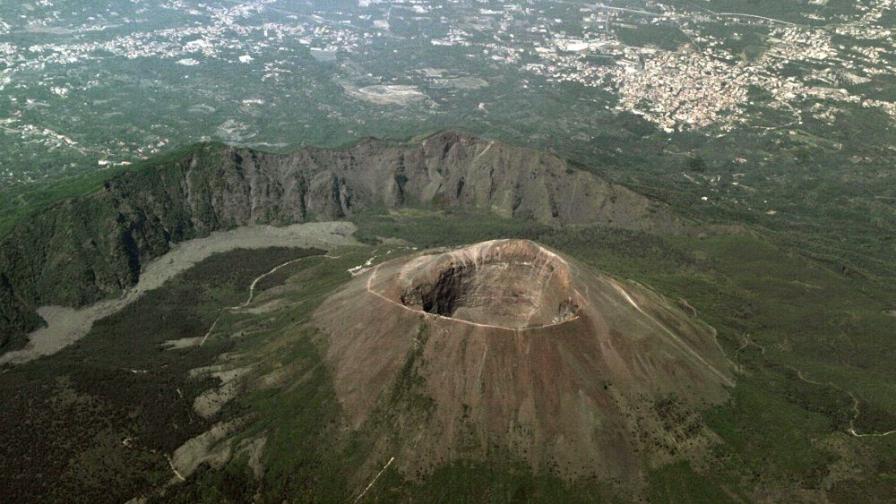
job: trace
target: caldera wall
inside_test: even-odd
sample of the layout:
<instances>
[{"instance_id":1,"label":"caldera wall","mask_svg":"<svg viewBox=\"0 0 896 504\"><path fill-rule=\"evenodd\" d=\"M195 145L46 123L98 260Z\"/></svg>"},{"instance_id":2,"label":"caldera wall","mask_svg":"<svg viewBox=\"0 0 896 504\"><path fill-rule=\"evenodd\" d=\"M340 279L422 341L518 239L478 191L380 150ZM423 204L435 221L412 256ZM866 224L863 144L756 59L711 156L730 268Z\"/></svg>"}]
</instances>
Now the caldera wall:
<instances>
[{"instance_id":1,"label":"caldera wall","mask_svg":"<svg viewBox=\"0 0 896 504\"><path fill-rule=\"evenodd\" d=\"M33 311L42 305L82 306L119 293L135 284L145 263L167 252L172 243L204 236L214 231L255 224L284 225L309 221L343 219L363 209L416 205L476 209L548 225L599 224L645 230L679 230L683 223L664 205L576 168L554 155L446 131L409 144L366 140L343 150L305 149L284 156L218 145L203 145L113 178L95 193L61 202L20 223L0 244L0 336L32 330L39 321Z\"/></svg>"}]
</instances>

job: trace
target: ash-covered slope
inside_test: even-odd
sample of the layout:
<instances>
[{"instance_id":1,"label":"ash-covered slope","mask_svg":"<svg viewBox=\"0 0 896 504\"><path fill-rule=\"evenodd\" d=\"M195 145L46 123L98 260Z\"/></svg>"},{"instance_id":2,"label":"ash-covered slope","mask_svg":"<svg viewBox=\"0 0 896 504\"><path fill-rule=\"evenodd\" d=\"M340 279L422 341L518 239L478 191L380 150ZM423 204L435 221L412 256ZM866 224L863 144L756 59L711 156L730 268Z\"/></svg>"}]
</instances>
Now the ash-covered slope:
<instances>
[{"instance_id":1,"label":"ash-covered slope","mask_svg":"<svg viewBox=\"0 0 896 504\"><path fill-rule=\"evenodd\" d=\"M603 224L635 229L674 230L682 225L666 206L586 172L551 154L446 131L411 144L366 140L343 150L305 149L285 156L217 145L203 145L174 157L112 178L98 192L60 203L18 225L0 244L0 335L8 337L35 327L34 308L49 304L79 306L110 296L136 283L143 263L168 251L172 243L208 234L212 231L253 224L282 224L345 218L362 209L416 205L483 209L507 217L527 219L546 224Z\"/></svg>"},{"instance_id":2,"label":"ash-covered slope","mask_svg":"<svg viewBox=\"0 0 896 504\"><path fill-rule=\"evenodd\" d=\"M526 240L498 240L452 250L426 252L382 264L360 275L322 304L313 321L329 338L327 359L333 370L336 392L353 428L381 424L383 435L376 457L393 457L408 475L449 461L467 457L479 458L498 450L507 450L541 470L549 469L571 478L590 477L631 483L640 481L645 465L695 455L712 443L712 434L702 426L697 410L726 398L726 387L733 385L733 368L718 345L712 329L651 290L604 275Z\"/></svg>"}]
</instances>

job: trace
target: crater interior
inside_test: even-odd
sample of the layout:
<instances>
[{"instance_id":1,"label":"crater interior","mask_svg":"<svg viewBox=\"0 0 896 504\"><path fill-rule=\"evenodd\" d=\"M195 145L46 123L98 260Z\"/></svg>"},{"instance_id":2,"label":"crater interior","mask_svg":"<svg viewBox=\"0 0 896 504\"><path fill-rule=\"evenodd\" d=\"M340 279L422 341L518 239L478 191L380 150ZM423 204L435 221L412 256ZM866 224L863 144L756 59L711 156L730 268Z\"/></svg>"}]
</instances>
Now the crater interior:
<instances>
[{"instance_id":1,"label":"crater interior","mask_svg":"<svg viewBox=\"0 0 896 504\"><path fill-rule=\"evenodd\" d=\"M572 289L568 264L557 255L527 240L497 240L436 255L424 256L413 262L401 273L403 287L400 291L400 302L407 307L438 315L480 324L518 329L556 325L578 317L577 293Z\"/></svg>"}]
</instances>

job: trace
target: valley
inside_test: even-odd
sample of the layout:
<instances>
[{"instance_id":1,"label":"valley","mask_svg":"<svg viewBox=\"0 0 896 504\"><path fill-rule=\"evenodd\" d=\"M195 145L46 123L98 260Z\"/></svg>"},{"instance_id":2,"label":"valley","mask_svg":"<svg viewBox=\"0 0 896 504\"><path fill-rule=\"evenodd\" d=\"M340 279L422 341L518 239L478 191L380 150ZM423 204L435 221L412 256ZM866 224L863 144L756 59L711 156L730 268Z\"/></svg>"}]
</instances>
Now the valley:
<instances>
[{"instance_id":1,"label":"valley","mask_svg":"<svg viewBox=\"0 0 896 504\"><path fill-rule=\"evenodd\" d=\"M0 502L54 504L321 504L454 503L465 504L837 504L896 503L896 0L526 0L15 0L0 7Z\"/></svg>"},{"instance_id":2,"label":"valley","mask_svg":"<svg viewBox=\"0 0 896 504\"><path fill-rule=\"evenodd\" d=\"M139 281L117 298L74 309L60 306L45 306L38 308L37 312L47 325L28 334L28 343L23 349L8 352L0 356L0 364L20 364L45 355L50 355L73 343L88 333L95 322L119 312L149 291L160 288L167 281L214 254L220 254L235 249L253 249L273 247L316 247L353 244L349 237L353 231L350 223L333 222L329 223L313 223L277 228L266 226L238 228L230 231L213 233L207 237L181 242L164 255L148 263L140 272ZM256 278L250 287L250 301L256 282L273 271Z\"/></svg>"},{"instance_id":3,"label":"valley","mask_svg":"<svg viewBox=\"0 0 896 504\"><path fill-rule=\"evenodd\" d=\"M7 498L61 503L70 494L97 502L282 502L482 501L583 502L747 502L762 500L852 502L861 495L882 501L890 494L896 401L888 378L892 370L892 285L871 276L857 276L807 255L775 233L753 226L728 226L687 218L658 202L576 172L555 158L451 134L415 158L406 152L425 144L366 143L349 151L266 157L205 146L103 184L97 191L61 203L13 231L21 243L40 243L86 209L114 208L117 233L93 234L91 269L123 272L115 283L88 276L66 286L86 307L130 301L97 316L82 338L37 359L5 364L0 375L4 418L2 487ZM590 213L551 212L551 191L567 176L611 193L594 223L583 220ZM509 184L510 204L456 180L526 158L537 185ZM338 179L337 191L301 191L305 214L279 204L287 186L270 178L315 173ZM402 152L406 161L404 198L353 173L360 165L394 167ZM137 245L140 269L128 269L129 254L101 254L129 234ZM51 240L58 248L28 259L56 265L62 246L84 247L85 240ZM211 169L225 191L196 191ZM184 237L163 245L150 237ZM10 349L1 357L12 361L20 350ZM80 270L56 269L62 279Z\"/></svg>"},{"instance_id":4,"label":"valley","mask_svg":"<svg viewBox=\"0 0 896 504\"><path fill-rule=\"evenodd\" d=\"M151 439L131 425L120 437L142 439L133 450L120 443L118 456L124 469L102 485L108 493L110 488L130 488L120 499L144 495L152 500L194 502L205 498L238 502L251 496L242 491L260 492L261 495L276 495L305 479L292 479L302 460L319 462L298 471L315 482L308 500L345 501L362 494L363 499L398 492L402 499L462 497L477 473L512 495L520 493L540 502L558 498L593 502L596 491L611 503L619 494L606 484L551 480L553 472L530 474L524 461L497 463L508 458L500 450L460 461L406 481L407 462L400 454L374 458L369 465L352 463L372 450L376 423L356 431L324 426L342 416L328 369L314 364L323 358L325 346L317 330L302 329L325 297L353 277L348 270L374 256L371 266L413 252L410 243L426 247L428 222L464 227L469 231L472 216L402 212L358 219L358 237L383 236L390 223L414 219L418 226L394 237L406 240L416 234L422 240L407 243L408 245L359 245L330 253L339 259L307 259L280 268L258 282L247 309L225 313L205 345L137 354L133 344L160 346L169 341L203 335L226 306L241 306L248 298L252 282L293 258L261 260L266 250L217 254L153 291L122 312L99 322L82 342L51 356L4 371L0 383L19 387L22 374L35 377L41 368L52 384L63 368L71 372L112 373L125 383L180 373L180 379L166 378L166 385L158 391L180 403L184 415L193 419L155 432L181 432L171 439L183 443L230 421L249 422L221 437L206 437L191 459L172 458L173 466L187 481L169 484L176 477L161 453L176 454L178 444L149 445ZM739 369L731 399L690 420L720 434L722 443L691 462L648 473L645 495L670 495L663 482L667 470L679 470L676 480L701 485L709 502L718 502L720 488L748 493L758 485L779 495L798 496L795 489L812 482L804 479L819 465L829 467L822 481L832 481L834 490L850 496L850 477L836 470L859 455L885 463L890 438L855 438L848 433L851 419L858 421L859 432L883 429L895 420L886 414L887 403L867 402L881 396L867 380L848 374L826 374L840 384L869 384L863 390L853 385L845 387L868 409L868 416L853 417L849 398L824 385L810 385L780 367L786 361L805 367L770 342L768 332L749 329L767 352L743 348L737 338L754 323L732 314L726 307L731 298L715 295L702 299L692 286L687 302L719 330L719 340ZM641 271L636 278L651 285L666 285L667 293L693 282L693 265L681 249L667 241L632 258L625 233L602 233L598 239L546 228L536 231L501 219L477 216L477 232L490 237L495 231L504 236L531 237L572 252L589 263L623 275ZM225 264L257 264L257 274L245 274L242 287L215 301L184 304L199 307L205 314L202 321L192 322L193 317L166 317L167 329L154 335L154 325L123 340L115 327L140 327L148 315L141 312L186 280L190 289L229 271ZM218 397L227 399L207 420L196 411L196 397ZM133 472L141 457L158 457L156 476L147 480ZM807 280L841 283L807 263L794 271ZM73 386L94 401L107 402L111 392L78 381ZM759 469L762 480L749 484L740 468L742 464L771 465L774 470ZM807 427L798 434L785 428L768 431L768 422L797 422ZM88 473L67 475L65 480L81 493ZM736 241L740 250L747 243L763 248L762 241L719 237L714 242ZM741 439L759 441L762 451L740 449ZM777 398L777 386L769 388L769 381L796 393L783 400ZM726 283L716 270L714 283L731 296L739 287L720 287ZM832 367L817 356L812 374ZM698 460L714 460L715 470L706 474ZM791 456L816 452L820 458L797 461ZM99 344L106 358L86 357ZM426 405L426 396L399 396ZM12 415L15 394L3 401ZM827 440L814 449L808 440ZM479 236L458 236L458 240L479 240ZM188 370L212 366L209 371L196 373ZM760 319L768 308L754 307ZM303 446L301 458L291 446ZM119 477L132 474L126 486ZM254 447L265 447L255 456ZM487 467L476 460L491 461Z\"/></svg>"}]
</instances>

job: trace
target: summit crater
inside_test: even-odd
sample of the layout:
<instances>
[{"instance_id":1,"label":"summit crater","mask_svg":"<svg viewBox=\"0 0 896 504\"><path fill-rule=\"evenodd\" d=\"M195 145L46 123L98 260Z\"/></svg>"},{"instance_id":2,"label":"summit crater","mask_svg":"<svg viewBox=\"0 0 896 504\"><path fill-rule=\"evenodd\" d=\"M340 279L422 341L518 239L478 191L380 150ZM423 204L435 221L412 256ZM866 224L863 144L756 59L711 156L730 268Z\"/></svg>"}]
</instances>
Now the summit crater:
<instances>
[{"instance_id":1,"label":"summit crater","mask_svg":"<svg viewBox=\"0 0 896 504\"><path fill-rule=\"evenodd\" d=\"M564 323L578 317L581 296L573 287L569 265L560 256L532 242L525 240L496 240L438 254L425 255L409 263L398 273L399 279L396 288L399 300L404 306L445 317L482 325L511 329L535 329ZM371 287L391 293L381 282Z\"/></svg>"},{"instance_id":2,"label":"summit crater","mask_svg":"<svg viewBox=\"0 0 896 504\"><path fill-rule=\"evenodd\" d=\"M700 423L699 410L724 401L734 383L734 367L717 343L714 330L670 300L638 283L617 279L529 240L495 240L456 248L428 250L378 264L360 274L322 302L311 321L326 337L327 359L337 395L350 429L386 429L374 457L396 457L399 468L408 474L421 474L446 461L485 457L497 448L527 461L537 471L555 471L573 480L581 477L638 483L648 465L696 453L712 444L715 436ZM676 418L688 419L687 428L664 418L672 409Z\"/></svg>"}]
</instances>

